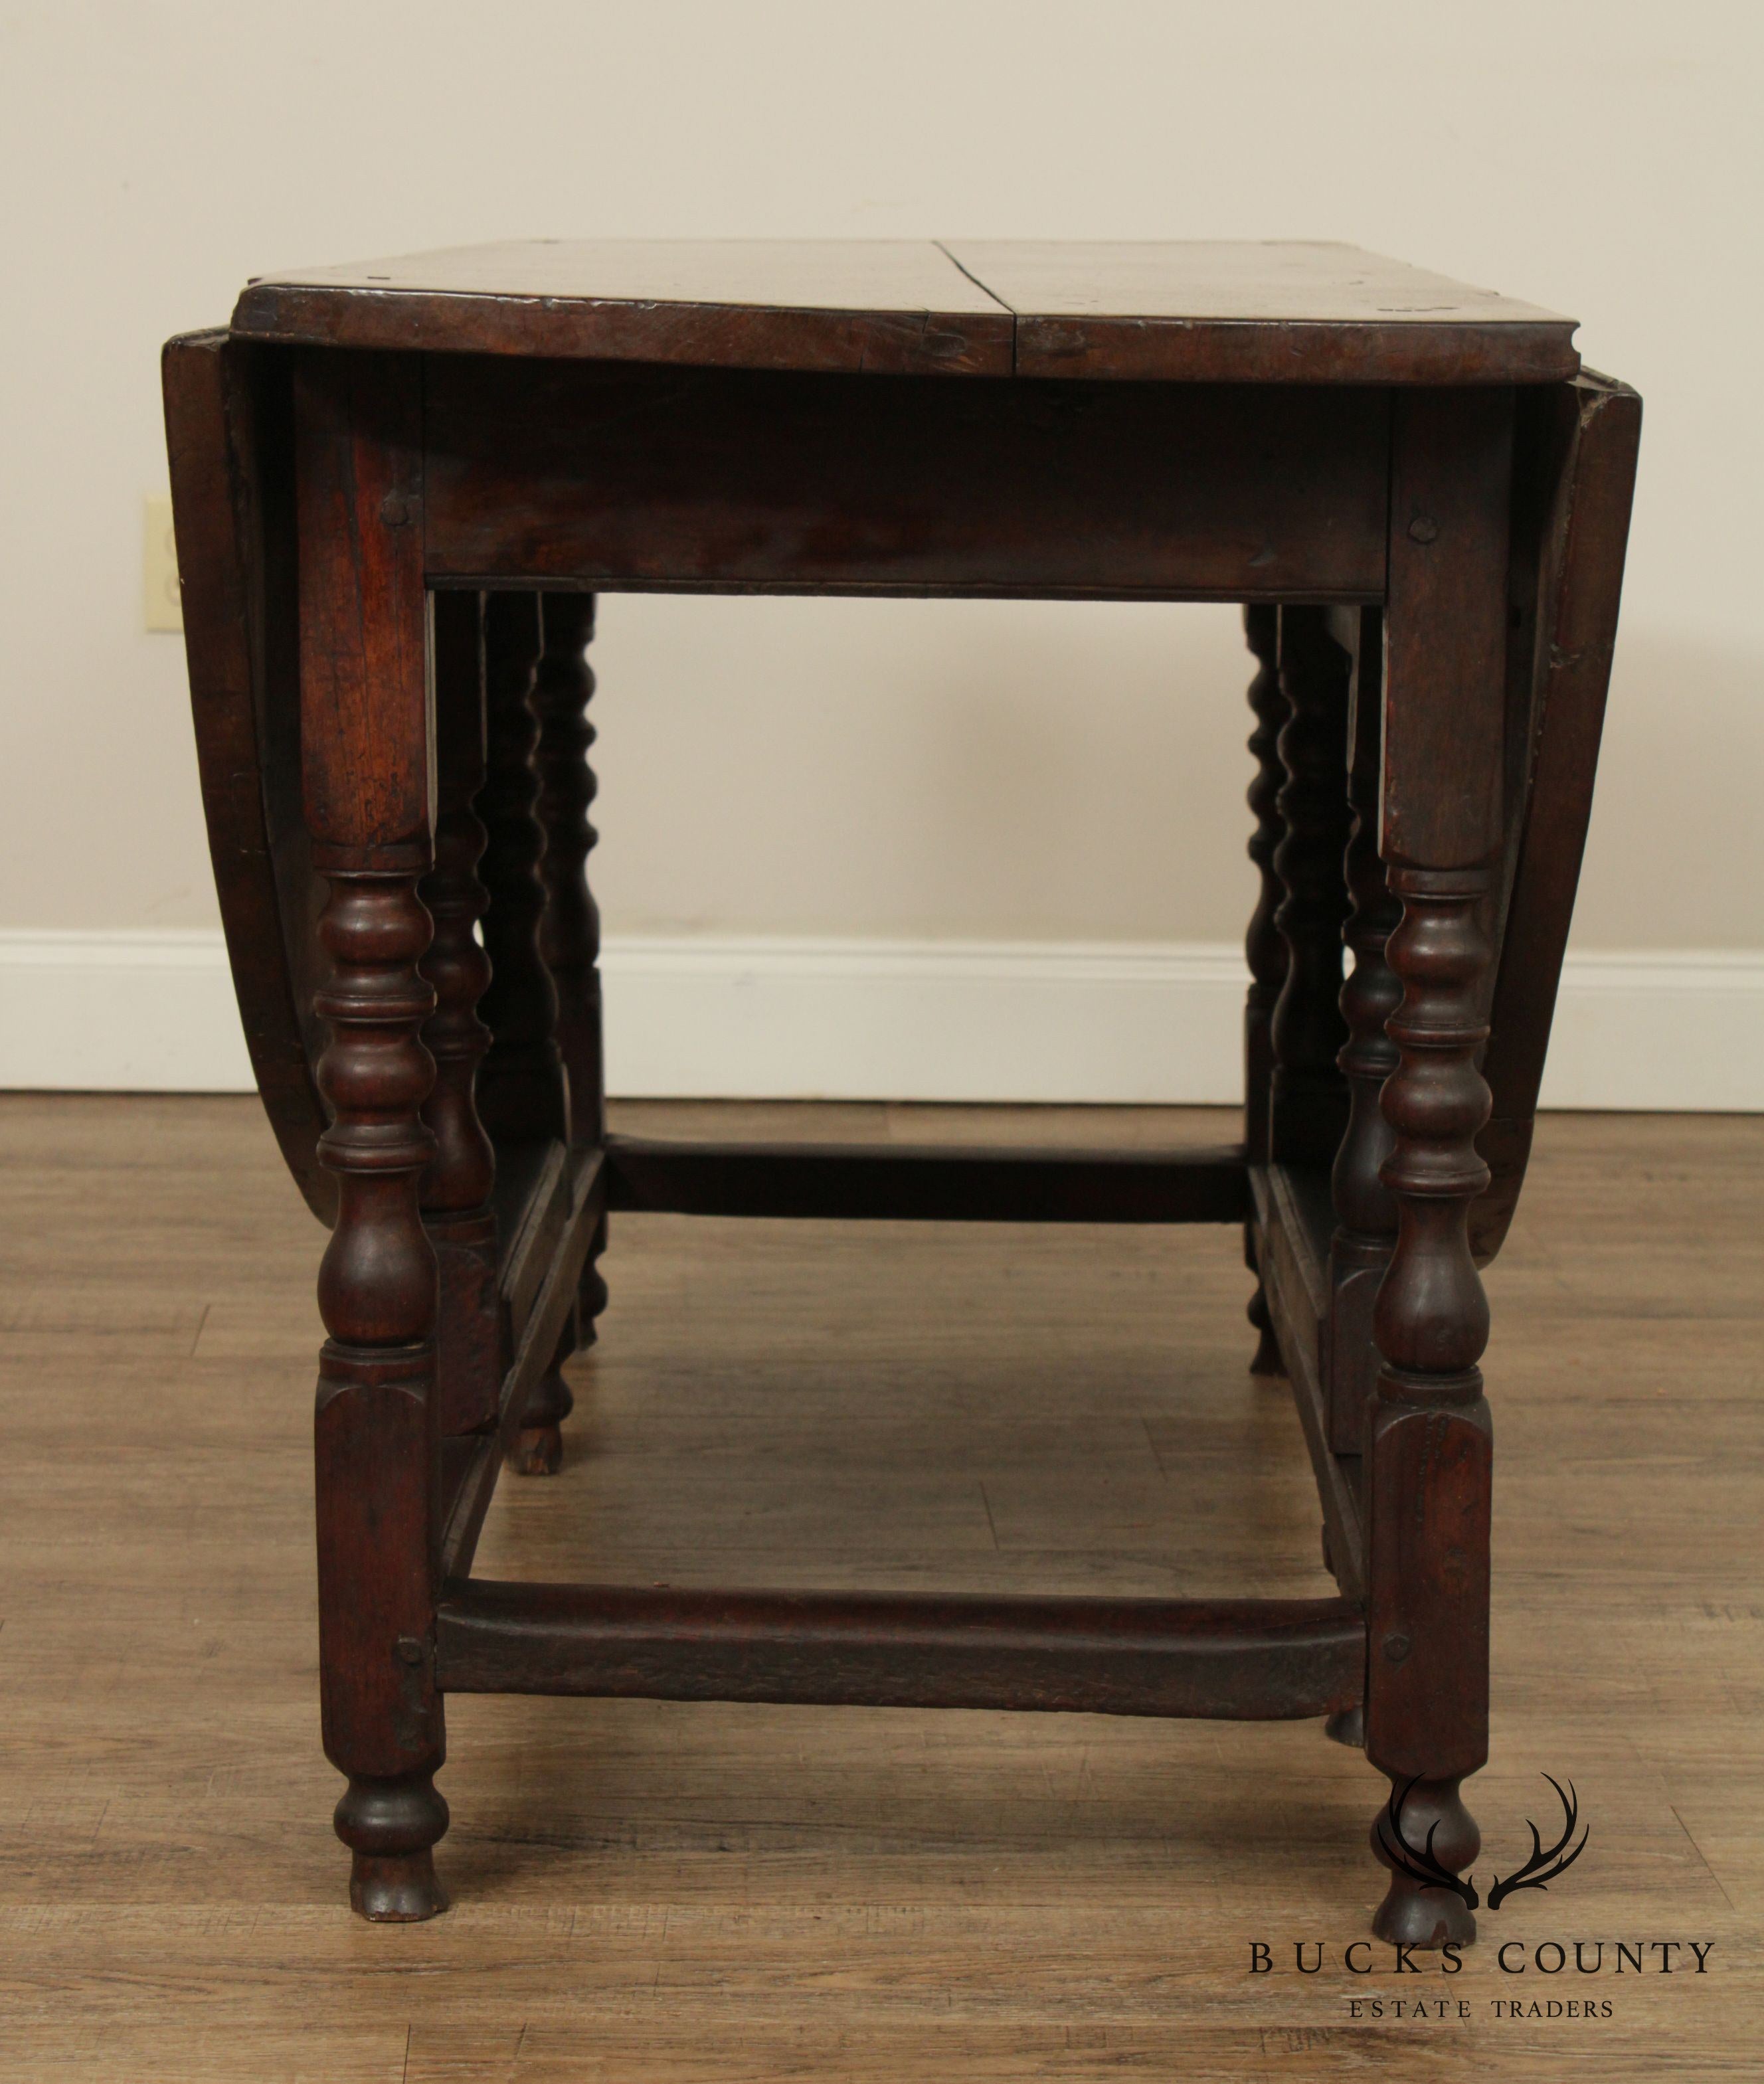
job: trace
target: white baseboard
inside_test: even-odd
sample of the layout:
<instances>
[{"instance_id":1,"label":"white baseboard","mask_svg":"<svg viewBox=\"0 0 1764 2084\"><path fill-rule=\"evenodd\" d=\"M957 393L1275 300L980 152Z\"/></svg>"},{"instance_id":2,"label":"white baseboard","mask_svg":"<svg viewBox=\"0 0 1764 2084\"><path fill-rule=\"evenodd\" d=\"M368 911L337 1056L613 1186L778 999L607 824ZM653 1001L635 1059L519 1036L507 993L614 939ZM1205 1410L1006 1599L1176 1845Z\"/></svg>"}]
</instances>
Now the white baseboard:
<instances>
[{"instance_id":1,"label":"white baseboard","mask_svg":"<svg viewBox=\"0 0 1764 2084\"><path fill-rule=\"evenodd\" d=\"M702 942L635 938L608 946L605 961L609 1086L625 1095L1030 1102L1233 1101L1240 1097L1240 1023L1246 974L1240 951L1228 945L950 942L816 939Z\"/></svg>"},{"instance_id":2,"label":"white baseboard","mask_svg":"<svg viewBox=\"0 0 1764 2084\"><path fill-rule=\"evenodd\" d=\"M224 944L219 930L130 930L95 931L14 929L0 930L0 1089L221 1092L252 1090L254 1083L233 993Z\"/></svg>"},{"instance_id":3,"label":"white baseboard","mask_svg":"<svg viewBox=\"0 0 1764 2084\"><path fill-rule=\"evenodd\" d=\"M1243 959L1228 943L1087 944L621 936L605 948L609 1086L618 1095L1084 1103L1229 1103L1239 1097ZM195 1092L250 1090L252 1081L218 931L87 931L0 930L0 1088ZM1764 1111L1764 951L1571 954L1566 967L1542 1099L1557 1108Z\"/></svg>"}]
</instances>

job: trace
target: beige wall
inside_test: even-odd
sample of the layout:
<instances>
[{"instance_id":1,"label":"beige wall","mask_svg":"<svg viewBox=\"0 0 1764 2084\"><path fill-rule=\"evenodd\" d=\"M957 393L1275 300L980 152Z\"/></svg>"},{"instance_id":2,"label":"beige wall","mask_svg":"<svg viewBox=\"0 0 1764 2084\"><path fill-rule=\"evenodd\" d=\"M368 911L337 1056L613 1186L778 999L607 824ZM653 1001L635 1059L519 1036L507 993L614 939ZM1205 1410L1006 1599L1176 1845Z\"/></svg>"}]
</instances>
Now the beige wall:
<instances>
[{"instance_id":1,"label":"beige wall","mask_svg":"<svg viewBox=\"0 0 1764 2084\"><path fill-rule=\"evenodd\" d=\"M1328 237L1352 240L1581 315L1586 358L1635 382L1648 400L1642 482L1606 758L1579 927L1584 947L1764 947L1764 722L1762 417L1758 409L1761 17L1754 0L1677 4L596 4L597 0L0 2L0 141L6 193L0 583L0 927L200 926L214 918L176 640L140 630L140 500L164 484L155 352L167 333L222 319L250 272L523 234ZM1084 939L1230 938L1246 910L1243 660L1230 611L1167 608L617 599L604 609L600 892L614 929Z\"/></svg>"}]
</instances>

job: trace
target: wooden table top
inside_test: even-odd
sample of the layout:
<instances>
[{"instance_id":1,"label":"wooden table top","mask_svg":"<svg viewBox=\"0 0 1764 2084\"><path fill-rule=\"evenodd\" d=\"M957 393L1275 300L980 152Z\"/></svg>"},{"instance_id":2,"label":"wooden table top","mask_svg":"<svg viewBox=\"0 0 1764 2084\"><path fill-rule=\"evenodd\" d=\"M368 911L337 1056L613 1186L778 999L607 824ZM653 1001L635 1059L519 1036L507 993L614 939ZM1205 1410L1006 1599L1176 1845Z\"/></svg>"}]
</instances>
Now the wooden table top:
<instances>
[{"instance_id":1,"label":"wooden table top","mask_svg":"<svg viewBox=\"0 0 1764 2084\"><path fill-rule=\"evenodd\" d=\"M1574 320L1344 244L1321 242L535 241L450 249L255 277L238 300L231 330L245 337L330 345L657 362L710 367L1191 381L1408 383L1521 383L1560 380L1578 371Z\"/></svg>"}]
</instances>

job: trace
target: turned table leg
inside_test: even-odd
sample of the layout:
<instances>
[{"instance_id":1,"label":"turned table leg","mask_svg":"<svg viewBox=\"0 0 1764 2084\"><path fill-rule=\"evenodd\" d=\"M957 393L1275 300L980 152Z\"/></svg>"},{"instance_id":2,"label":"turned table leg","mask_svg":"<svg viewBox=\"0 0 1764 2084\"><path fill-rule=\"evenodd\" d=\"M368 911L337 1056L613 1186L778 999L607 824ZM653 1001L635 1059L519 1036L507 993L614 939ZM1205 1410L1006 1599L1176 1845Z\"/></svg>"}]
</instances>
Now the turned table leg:
<instances>
[{"instance_id":1,"label":"turned table leg","mask_svg":"<svg viewBox=\"0 0 1764 2084\"><path fill-rule=\"evenodd\" d=\"M533 763L539 732L531 697L541 646L538 597L532 593L495 592L486 595L484 614L485 778L474 806L488 835L480 871L490 893L481 932L493 972L479 1009L492 1036L477 1081L478 1112L493 1137L511 1142L568 1138L567 1089L557 1040L558 998L538 947L547 894L539 870L546 842L536 812L539 785Z\"/></svg>"},{"instance_id":2,"label":"turned table leg","mask_svg":"<svg viewBox=\"0 0 1764 2084\"><path fill-rule=\"evenodd\" d=\"M1249 1163L1266 1165L1270 1154L1269 1129L1273 1055L1270 1023L1287 971L1287 947L1274 923L1281 888L1274 866L1274 853L1285 831L1278 803L1284 774L1278 752L1278 736L1289 714L1278 669L1278 609L1272 604L1251 604L1243 610L1246 642L1257 663L1248 693L1255 724L1247 743L1257 766L1246 798L1256 822L1247 849L1260 875L1259 894L1245 935L1245 955L1251 976L1246 998L1244 1027L1245 1149ZM1280 1373L1280 1356L1255 1257L1253 1226L1245 1225L1245 1262L1258 1279L1245 1312L1258 1335L1251 1372L1262 1376Z\"/></svg>"},{"instance_id":3,"label":"turned table leg","mask_svg":"<svg viewBox=\"0 0 1764 2084\"><path fill-rule=\"evenodd\" d=\"M1349 1116L1331 1174L1337 1223L1330 1252L1330 1311L1323 1368L1331 1447L1336 1454L1359 1456L1379 1362L1372 1334L1372 1304L1393 1249L1397 1226L1396 1202L1381 1174L1395 1140L1380 1102L1383 1085L1397 1065L1397 1051L1386 1028L1402 993L1386 957L1387 942L1401 913L1379 854L1378 815L1381 735L1382 617L1372 609L1363 610L1352 684L1349 793L1354 822L1345 860L1351 909L1342 936L1355 959L1338 1001L1348 1036L1337 1059L1349 1087Z\"/></svg>"},{"instance_id":4,"label":"turned table leg","mask_svg":"<svg viewBox=\"0 0 1764 2084\"><path fill-rule=\"evenodd\" d=\"M1432 1945L1475 1934L1469 1904L1449 1890L1418 1879L1417 1865L1461 1872L1475 1858L1480 1836L1458 1794L1461 1779L1486 1757L1489 1509L1492 1432L1478 1361L1486 1342L1488 1311L1467 1241L1468 1208L1489 1180L1474 1142L1489 1112L1489 1095L1474 1059L1486 1030L1478 1017L1478 999L1490 954L1476 916L1490 887L1490 870L1395 869L1390 879L1404 909L1387 951L1404 996L1389 1025L1400 1060L1384 1091L1384 1112L1396 1142L1382 1174L1398 1205L1397 1243L1376 1302L1375 1328L1382 1361L1368 1440L1373 1586L1368 1637L1373 1713L1368 1751L1393 1774L1393 1799L1374 1824L1373 1844L1393 1877L1374 1931L1390 1941Z\"/></svg>"},{"instance_id":5,"label":"turned table leg","mask_svg":"<svg viewBox=\"0 0 1764 2084\"><path fill-rule=\"evenodd\" d=\"M437 803L434 865L418 892L434 922L434 938L418 968L435 992L436 1008L422 1036L436 1067L435 1081L422 1112L437 1146L422 1187L422 1214L439 1265L438 1430L448 1436L473 1432L496 1421L502 1370L497 1227L490 1199L495 1180L493 1151L477 1114L477 1072L492 1038L477 1010L490 980L490 961L473 930L488 904L488 892L476 872L488 837L472 802L484 778L481 599L475 592L446 592L435 597L433 612Z\"/></svg>"},{"instance_id":6,"label":"turned table leg","mask_svg":"<svg viewBox=\"0 0 1764 2084\"><path fill-rule=\"evenodd\" d=\"M1326 629L1322 609L1283 606L1279 618L1278 666L1288 713L1279 736L1279 754L1285 776L1278 803L1284 828L1273 859L1281 891L1275 922L1287 952L1284 978L1271 1018L1270 1151L1274 1163L1328 1167L1334 1161L1346 1119L1346 1095L1336 1057L1346 1036L1339 1006L1342 961L1342 928L1346 909L1343 863L1348 832L1347 774L1348 660Z\"/></svg>"},{"instance_id":7,"label":"turned table leg","mask_svg":"<svg viewBox=\"0 0 1764 2084\"><path fill-rule=\"evenodd\" d=\"M536 761L540 785L538 813L546 842L540 867L547 896L539 944L558 999L558 1036L568 1081L571 1140L579 1150L600 1148L606 1131L599 913L587 878L587 861L598 837L588 815L598 788L590 756L596 734L587 713L596 684L585 654L594 633L595 597L590 594L549 591L541 598L542 646L532 699L540 724ZM579 1288L578 1345L592 1345L608 1294L598 1265L607 1241L604 1217L585 1261Z\"/></svg>"},{"instance_id":8,"label":"turned table leg","mask_svg":"<svg viewBox=\"0 0 1764 2084\"><path fill-rule=\"evenodd\" d=\"M435 994L418 969L432 930L417 888L430 862L419 374L410 359L364 354L312 356L301 362L296 383L303 793L315 868L330 886L320 934L334 968L313 1004L329 1029L318 1078L333 1116L318 1154L338 1181L337 1219L320 1271L319 1305L324 1327L315 1426L323 1730L327 1755L349 1778L334 1822L353 1854L351 1904L371 1920L416 1921L444 1908L430 1851L449 1819L432 1777L444 1760L443 1719L433 1668L439 1540L435 1393L437 1263L419 1211L419 1188L436 1146L420 1114L435 1073L420 1035Z\"/></svg>"},{"instance_id":9,"label":"turned table leg","mask_svg":"<svg viewBox=\"0 0 1764 2084\"><path fill-rule=\"evenodd\" d=\"M1402 998L1386 1024L1398 1059L1381 1097L1393 1145L1380 1175L1395 1201L1398 1229L1372 1317L1380 1364L1365 1439L1368 1550L1367 1756L1391 1781L1391 1795L1372 1823L1373 1847L1391 1875L1372 1929L1388 1941L1430 1946L1474 1938L1474 1891L1461 1878L1478 1853L1479 1836L1459 1790L1487 1758L1491 1427L1478 1362L1487 1341L1488 1309L1468 1243L1468 1212L1490 1177L1474 1145L1490 1107L1476 1054L1485 1036L1490 951L1482 923L1500 842L1508 505L1514 405L1509 392L1405 393L1396 406L1385 670L1381 852L1401 915L1384 951Z\"/></svg>"},{"instance_id":10,"label":"turned table leg","mask_svg":"<svg viewBox=\"0 0 1764 2084\"><path fill-rule=\"evenodd\" d=\"M479 1112L498 1141L569 1140L570 1092L558 1041L558 997L540 948L548 896L541 870L547 841L537 811L541 785L534 763L541 731L532 701L536 673L542 648L539 595L530 591L489 594L484 626L484 696L486 724L486 776L476 806L489 834L482 871L490 896L482 928L493 975L480 1009L493 1037L478 1080ZM550 1366L532 1389L507 1463L517 1473L553 1474L561 1463L561 1425L574 1401L561 1368L574 1345L567 1330Z\"/></svg>"}]
</instances>

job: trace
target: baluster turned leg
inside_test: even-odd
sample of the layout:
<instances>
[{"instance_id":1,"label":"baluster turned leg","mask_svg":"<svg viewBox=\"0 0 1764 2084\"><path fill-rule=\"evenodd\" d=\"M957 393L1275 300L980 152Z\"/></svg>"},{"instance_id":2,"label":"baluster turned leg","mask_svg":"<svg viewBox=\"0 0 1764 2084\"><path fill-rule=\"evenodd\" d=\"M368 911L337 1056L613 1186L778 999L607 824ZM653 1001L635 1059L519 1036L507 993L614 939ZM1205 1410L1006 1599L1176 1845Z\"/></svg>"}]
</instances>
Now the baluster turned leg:
<instances>
[{"instance_id":1,"label":"baluster turned leg","mask_svg":"<svg viewBox=\"0 0 1764 2084\"><path fill-rule=\"evenodd\" d=\"M1480 1838L1459 1789L1487 1758L1489 1568L1492 1434L1478 1362L1488 1338L1488 1308L1468 1243L1468 1213L1490 1178L1474 1144L1490 1106L1476 1057L1485 1036L1491 951L1482 926L1500 843L1512 397L1500 391L1406 393L1395 405L1386 642L1380 850L1401 916L1384 950L1402 997L1387 1027L1399 1058L1381 1093L1393 1146L1380 1171L1398 1214L1395 1247L1373 1308L1380 1368L1363 1440L1368 1580L1367 1756L1392 1781L1392 1798L1373 1823L1372 1845L1391 1877L1372 1929L1384 1940L1427 1946L1474 1938L1474 1890L1460 1877L1475 1859Z\"/></svg>"},{"instance_id":2,"label":"baluster turned leg","mask_svg":"<svg viewBox=\"0 0 1764 2084\"><path fill-rule=\"evenodd\" d=\"M326 1753L349 1779L334 1823L353 1854L351 1904L372 1920L421 1920L444 1908L431 1853L449 1819L432 1777L444 1759L443 1714L434 1676L434 1621L439 1565L438 1471L433 1404L437 1263L418 1210L419 1184L435 1148L419 1113L435 1076L420 1031L435 1002L418 967L432 931L417 887L430 860L419 379L413 362L401 358L324 354L301 365L296 386L304 802L315 867L330 885L320 932L334 970L313 1003L329 1028L317 1076L333 1116L318 1154L338 1180L337 1218L320 1272L318 1299L324 1328L315 1425L322 1713Z\"/></svg>"},{"instance_id":3,"label":"baluster turned leg","mask_svg":"<svg viewBox=\"0 0 1764 2084\"><path fill-rule=\"evenodd\" d=\"M541 726L536 762L540 782L538 810L546 841L541 870L548 896L539 942L559 1001L558 1035L568 1081L572 1141L578 1150L596 1150L604 1142L605 1109L599 913L588 880L586 863L598 837L588 815L598 788L590 756L596 734L587 712L596 684L585 654L594 633L595 597L588 594L550 592L541 596L543 644L532 701ZM607 1239L604 1217L583 1269L578 1311L578 1347L595 1342L595 1321L604 1309L608 1294L598 1264Z\"/></svg>"},{"instance_id":4,"label":"baluster turned leg","mask_svg":"<svg viewBox=\"0 0 1764 2084\"><path fill-rule=\"evenodd\" d=\"M1278 803L1285 828L1273 857L1282 892L1275 921L1287 951L1286 973L1270 1026L1274 1053L1269 1130L1273 1160L1281 1164L1327 1167L1333 1163L1346 1120L1346 1092L1336 1058L1346 1036L1339 1006L1342 952L1341 930L1346 911L1343 862L1348 833L1347 752L1348 661L1326 630L1321 608L1283 607L1279 617L1279 676L1289 712L1278 739L1285 777Z\"/></svg>"},{"instance_id":5,"label":"baluster turned leg","mask_svg":"<svg viewBox=\"0 0 1764 2084\"><path fill-rule=\"evenodd\" d=\"M1384 1109L1396 1142L1382 1172L1400 1210L1397 1246L1375 1304L1375 1329L1382 1363L1368 1437L1372 1591L1368 1621L1370 1756L1391 1773L1401 1800L1399 1818L1383 1811L1373 1827L1373 1847L1393 1874L1373 1930L1387 1941L1431 1945L1474 1937L1474 1917L1455 1894L1419 1883L1400 1858L1404 1847L1424 1847L1436 1826L1432 1857L1457 1873L1474 1860L1480 1836L1458 1793L1462 1778L1486 1757L1490 1421L1478 1362L1487 1341L1488 1311L1466 1235L1469 1206L1490 1179L1474 1142L1490 1108L1474 1055L1486 1033L1478 1001L1490 953L1476 914L1491 887L1490 871L1395 868L1389 877L1404 910L1386 951L1404 996L1389 1026L1400 1061L1384 1089Z\"/></svg>"},{"instance_id":6,"label":"baluster turned leg","mask_svg":"<svg viewBox=\"0 0 1764 2084\"><path fill-rule=\"evenodd\" d=\"M1249 1163L1266 1165L1270 1157L1269 1130L1273 1052L1270 1024L1287 972L1288 950L1274 923L1281 890L1274 866L1274 855L1285 830L1277 798L1285 776L1278 755L1278 735L1289 714L1278 670L1278 609L1270 604L1248 604L1243 610L1246 641L1258 664L1248 693L1255 725L1247 745L1257 764L1247 798L1256 822L1247 849L1261 877L1258 900L1246 931L1245 954L1252 979L1247 993L1244 1027L1245 1148ZM1259 1278L1245 1312L1259 1336L1250 1371L1261 1376L1280 1373L1280 1357L1255 1258L1253 1228L1245 1226L1245 1263Z\"/></svg>"},{"instance_id":7,"label":"baluster turned leg","mask_svg":"<svg viewBox=\"0 0 1764 2084\"><path fill-rule=\"evenodd\" d=\"M437 1146L422 1190L422 1214L439 1263L440 1315L437 1379L439 1430L444 1437L469 1433L495 1422L502 1370L496 1218L490 1202L494 1183L494 1157L477 1115L474 1093L478 1068L492 1038L477 1010L490 981L490 963L473 930L488 905L489 894L476 872L488 837L472 802L484 778L481 599L475 592L447 592L434 600L435 752L438 776L435 866L419 892L435 924L434 938L419 968L436 993L436 1008L422 1036L436 1065L436 1081L422 1112Z\"/></svg>"},{"instance_id":8,"label":"baluster turned leg","mask_svg":"<svg viewBox=\"0 0 1764 2084\"><path fill-rule=\"evenodd\" d=\"M539 947L547 895L541 874L546 837L536 811L541 788L533 763L540 731L532 697L541 645L539 597L533 593L492 593L486 599L485 621L486 780L476 806L490 835L482 870L491 897L483 929L493 976L481 1008L493 1038L478 1080L479 1112L494 1137L511 1142L570 1137L569 1096L557 1038L559 1002ZM533 1387L508 1463L519 1473L553 1473L561 1465L561 1423L574 1401L560 1370L574 1345L567 1328L547 1372Z\"/></svg>"}]
</instances>

